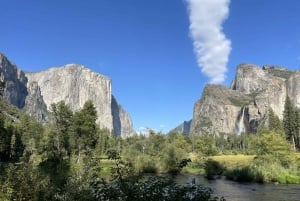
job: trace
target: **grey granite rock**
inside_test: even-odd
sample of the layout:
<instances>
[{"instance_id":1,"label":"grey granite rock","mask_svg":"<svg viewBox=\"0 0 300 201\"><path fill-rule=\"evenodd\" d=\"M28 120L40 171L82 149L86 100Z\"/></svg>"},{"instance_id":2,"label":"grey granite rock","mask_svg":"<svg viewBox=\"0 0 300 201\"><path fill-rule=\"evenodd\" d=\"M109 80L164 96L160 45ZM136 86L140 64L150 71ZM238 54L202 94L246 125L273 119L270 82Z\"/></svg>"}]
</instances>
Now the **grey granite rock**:
<instances>
[{"instance_id":1,"label":"grey granite rock","mask_svg":"<svg viewBox=\"0 0 300 201\"><path fill-rule=\"evenodd\" d=\"M195 103L193 118L191 126L191 135L214 134L239 134L242 132L256 132L259 125L267 123L268 113L268 109L272 108L275 114L281 119L283 118L284 103L287 95L290 97L295 106L300 107L300 71L294 72L280 67L267 65L262 67L250 64L240 64L237 68L235 77L231 84L230 88L214 85L207 85L200 100Z\"/></svg>"},{"instance_id":2,"label":"grey granite rock","mask_svg":"<svg viewBox=\"0 0 300 201\"><path fill-rule=\"evenodd\" d=\"M111 83L111 79L93 71L81 65L75 64L68 64L64 66L51 68L43 71L32 73L25 73L12 63L2 54L0 54L0 72L1 84L4 80L3 98L20 109L23 109L33 117L42 122L47 122L47 114L51 104L63 101L70 106L73 111L81 109L86 101L91 100L95 106L98 116L97 122L101 128L105 128L111 131L115 130L115 134L124 138L134 134L133 124L129 115L117 102L112 96Z\"/></svg>"}]
</instances>

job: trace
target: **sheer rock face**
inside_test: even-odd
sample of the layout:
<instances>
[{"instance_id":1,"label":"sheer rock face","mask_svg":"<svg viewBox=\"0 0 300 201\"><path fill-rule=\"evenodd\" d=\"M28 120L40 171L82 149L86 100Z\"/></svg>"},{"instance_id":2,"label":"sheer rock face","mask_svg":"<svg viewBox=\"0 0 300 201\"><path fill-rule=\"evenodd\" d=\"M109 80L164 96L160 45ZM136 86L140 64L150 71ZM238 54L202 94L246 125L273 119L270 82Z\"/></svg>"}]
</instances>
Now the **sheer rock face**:
<instances>
[{"instance_id":1,"label":"sheer rock face","mask_svg":"<svg viewBox=\"0 0 300 201\"><path fill-rule=\"evenodd\" d=\"M41 90L41 93L46 104L48 111L52 103L56 103L60 101L65 101L66 104L70 106L73 111L81 109L86 101L91 100L96 108L97 113L99 117L97 120L101 128L113 129L112 123L111 108L111 83L110 79L88 69L80 65L73 64L69 64L62 67L51 68L47 70L35 73L25 73L28 78L28 83L37 82Z\"/></svg>"},{"instance_id":2,"label":"sheer rock face","mask_svg":"<svg viewBox=\"0 0 300 201\"><path fill-rule=\"evenodd\" d=\"M41 94L40 87L39 87L37 82L30 82L27 89L28 91L28 95L25 100L25 106L24 108L27 113L31 116L38 120L39 122L46 123L47 121L47 117L48 113L47 110L47 106L45 103Z\"/></svg>"},{"instance_id":3,"label":"sheer rock face","mask_svg":"<svg viewBox=\"0 0 300 201\"><path fill-rule=\"evenodd\" d=\"M0 53L0 71L1 81L4 81L4 85L3 96L5 100L18 107L19 108L23 108L25 104L25 100L28 94L27 87L26 88L27 83L27 79L23 71L19 70L16 65L10 62L4 55Z\"/></svg>"},{"instance_id":4,"label":"sheer rock face","mask_svg":"<svg viewBox=\"0 0 300 201\"><path fill-rule=\"evenodd\" d=\"M98 116L97 122L101 128L108 128L110 131L117 130L117 134L123 137L128 137L134 133L132 122L130 117L122 107L115 101L118 107L112 107L111 80L108 78L80 65L74 64L69 64L62 67L52 68L44 71L33 73L25 73L17 68L16 65L12 64L3 54L0 54L0 75L1 81L4 81L5 87L4 86L3 96L7 101L19 108L23 109L33 117L42 122L47 122L47 114L52 103L63 101L70 106L73 111L81 109L87 100L91 100L96 108ZM113 125L119 125L113 121L117 120L121 122L116 130Z\"/></svg>"},{"instance_id":5,"label":"sheer rock face","mask_svg":"<svg viewBox=\"0 0 300 201\"><path fill-rule=\"evenodd\" d=\"M171 132L182 133L186 135L189 135L190 131L191 125L192 120L188 120L190 121L185 121L181 124L175 128L170 131Z\"/></svg>"},{"instance_id":6,"label":"sheer rock face","mask_svg":"<svg viewBox=\"0 0 300 201\"><path fill-rule=\"evenodd\" d=\"M129 115L116 100L113 95L111 105L112 110L113 124L114 132L115 136L120 136L123 138L124 138L135 135L135 132L133 128L133 124Z\"/></svg>"},{"instance_id":7,"label":"sheer rock face","mask_svg":"<svg viewBox=\"0 0 300 201\"><path fill-rule=\"evenodd\" d=\"M288 94L295 106L300 107L300 72L293 72L283 68L275 66L264 66L261 68L255 65L249 64L242 64L237 67L235 79L233 80L230 88L214 85L207 85L204 90L201 99L195 103L192 123L190 132L192 135L213 134L239 134L242 132L256 132L259 125L267 123L268 111L268 107L272 108L275 114L281 119L283 118L283 114L285 99Z\"/></svg>"},{"instance_id":8,"label":"sheer rock face","mask_svg":"<svg viewBox=\"0 0 300 201\"><path fill-rule=\"evenodd\" d=\"M300 71L296 71L296 72L291 75L291 76L287 81L287 92L294 106L297 106L295 107L300 108Z\"/></svg>"}]
</instances>

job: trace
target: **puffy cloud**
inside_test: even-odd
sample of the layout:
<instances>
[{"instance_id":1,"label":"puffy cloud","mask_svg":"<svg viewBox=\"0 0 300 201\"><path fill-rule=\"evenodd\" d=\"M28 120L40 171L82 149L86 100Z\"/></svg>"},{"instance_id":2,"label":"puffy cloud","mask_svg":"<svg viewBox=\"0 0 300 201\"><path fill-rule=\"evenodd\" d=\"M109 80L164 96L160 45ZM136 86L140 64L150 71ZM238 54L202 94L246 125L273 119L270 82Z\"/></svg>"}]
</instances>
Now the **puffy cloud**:
<instances>
[{"instance_id":1,"label":"puffy cloud","mask_svg":"<svg viewBox=\"0 0 300 201\"><path fill-rule=\"evenodd\" d=\"M222 29L222 23L227 19L229 12L229 6L230 0L186 0L188 4L189 17L190 23L190 35L193 41L194 50L197 58L197 62L202 72L210 78L210 82L215 84L221 83L225 80L226 76L227 66L229 55L231 51L231 41L227 39Z\"/></svg>"}]
</instances>

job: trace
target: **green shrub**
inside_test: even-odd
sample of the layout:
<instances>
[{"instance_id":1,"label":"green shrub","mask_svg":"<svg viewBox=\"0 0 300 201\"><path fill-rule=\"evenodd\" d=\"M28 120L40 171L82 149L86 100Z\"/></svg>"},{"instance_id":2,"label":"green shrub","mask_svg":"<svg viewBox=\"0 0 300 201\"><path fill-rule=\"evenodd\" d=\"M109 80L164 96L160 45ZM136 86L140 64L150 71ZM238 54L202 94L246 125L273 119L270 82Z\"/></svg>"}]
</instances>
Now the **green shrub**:
<instances>
[{"instance_id":1,"label":"green shrub","mask_svg":"<svg viewBox=\"0 0 300 201\"><path fill-rule=\"evenodd\" d=\"M226 178L234 181L243 182L257 182L261 183L262 178L260 174L257 172L250 166L245 166L247 167L238 168L231 170L227 170L225 173Z\"/></svg>"},{"instance_id":2,"label":"green shrub","mask_svg":"<svg viewBox=\"0 0 300 201\"><path fill-rule=\"evenodd\" d=\"M225 173L226 178L232 180L242 182L248 182L269 183L276 182L284 184L299 184L300 182L300 176L296 174L297 172L292 169L287 169L280 164L280 163L275 161L271 162L267 161L264 162L259 160L258 162L256 161L251 165L241 168L236 168L231 170L227 170Z\"/></svg>"},{"instance_id":3,"label":"green shrub","mask_svg":"<svg viewBox=\"0 0 300 201\"><path fill-rule=\"evenodd\" d=\"M162 151L160 159L160 168L161 172L172 173L177 173L181 170L178 166L180 163L185 157L185 155L183 151L179 149L172 145L168 145L170 146L165 147Z\"/></svg>"},{"instance_id":4,"label":"green shrub","mask_svg":"<svg viewBox=\"0 0 300 201\"><path fill-rule=\"evenodd\" d=\"M222 175L222 174L225 170L225 169L224 165L223 165L217 161L210 159L208 159L205 163L205 171L206 175L208 178L212 178L216 175Z\"/></svg>"},{"instance_id":5,"label":"green shrub","mask_svg":"<svg viewBox=\"0 0 300 201\"><path fill-rule=\"evenodd\" d=\"M139 155L136 159L134 164L135 172L148 173L157 173L158 169L155 162L154 157L152 157L148 155Z\"/></svg>"}]
</instances>

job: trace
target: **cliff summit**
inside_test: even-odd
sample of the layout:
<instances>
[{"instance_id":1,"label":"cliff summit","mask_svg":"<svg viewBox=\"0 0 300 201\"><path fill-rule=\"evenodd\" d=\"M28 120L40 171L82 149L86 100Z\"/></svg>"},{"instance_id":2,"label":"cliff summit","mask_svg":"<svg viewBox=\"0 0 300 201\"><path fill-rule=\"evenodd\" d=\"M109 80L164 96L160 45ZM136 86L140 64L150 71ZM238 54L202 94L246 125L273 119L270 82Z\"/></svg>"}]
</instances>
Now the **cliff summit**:
<instances>
[{"instance_id":1,"label":"cliff summit","mask_svg":"<svg viewBox=\"0 0 300 201\"><path fill-rule=\"evenodd\" d=\"M91 100L95 106L98 116L97 122L101 128L105 128L115 132L113 133L124 138L134 134L133 124L129 115L117 102L112 95L111 79L87 68L82 65L76 64L70 64L60 67L54 67L43 71L37 72L25 73L14 64L7 59L4 54L0 54L0 75L5 84L4 89L3 96L5 100L21 109L23 109L33 117L42 122L47 122L48 111L52 103L56 103L63 100L73 111L80 110L86 101Z\"/></svg>"},{"instance_id":2,"label":"cliff summit","mask_svg":"<svg viewBox=\"0 0 300 201\"><path fill-rule=\"evenodd\" d=\"M260 125L265 125L267 121L269 108L271 108L278 117L282 120L285 100L288 95L295 107L300 107L300 71L294 72L279 66L266 65L262 67L251 64L242 64L237 67L235 77L231 84L230 88L217 85L207 85L204 90L201 99L195 103L194 108L193 117L190 130L190 135L217 134L225 134L255 133Z\"/></svg>"}]
</instances>

